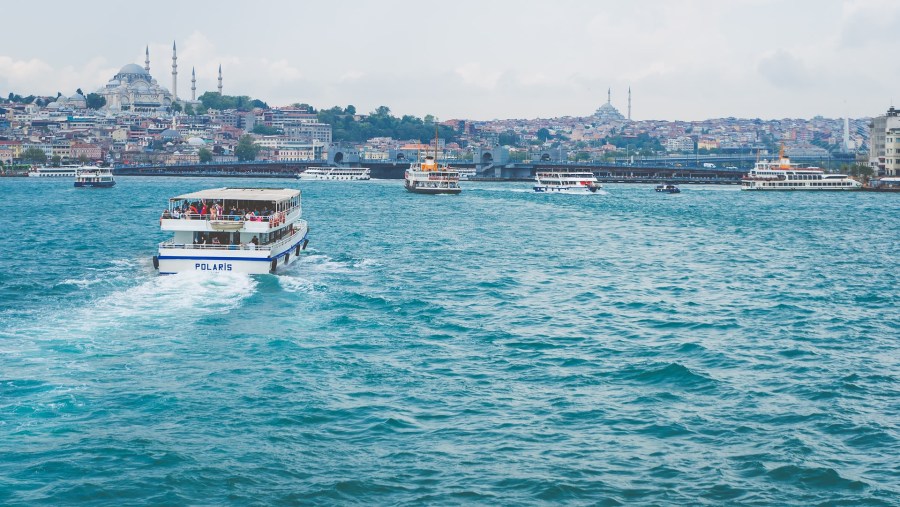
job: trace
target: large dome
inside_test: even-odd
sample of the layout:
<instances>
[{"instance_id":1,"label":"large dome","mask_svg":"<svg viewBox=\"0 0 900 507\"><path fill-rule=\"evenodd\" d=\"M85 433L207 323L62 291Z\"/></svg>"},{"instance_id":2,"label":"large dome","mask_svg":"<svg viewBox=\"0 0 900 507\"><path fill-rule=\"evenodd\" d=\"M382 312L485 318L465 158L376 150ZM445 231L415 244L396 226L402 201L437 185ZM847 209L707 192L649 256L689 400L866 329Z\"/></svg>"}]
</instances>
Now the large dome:
<instances>
[{"instance_id":1,"label":"large dome","mask_svg":"<svg viewBox=\"0 0 900 507\"><path fill-rule=\"evenodd\" d=\"M124 66L120 69L119 74L139 74L146 75L149 73L145 69L136 64L128 64Z\"/></svg>"}]
</instances>

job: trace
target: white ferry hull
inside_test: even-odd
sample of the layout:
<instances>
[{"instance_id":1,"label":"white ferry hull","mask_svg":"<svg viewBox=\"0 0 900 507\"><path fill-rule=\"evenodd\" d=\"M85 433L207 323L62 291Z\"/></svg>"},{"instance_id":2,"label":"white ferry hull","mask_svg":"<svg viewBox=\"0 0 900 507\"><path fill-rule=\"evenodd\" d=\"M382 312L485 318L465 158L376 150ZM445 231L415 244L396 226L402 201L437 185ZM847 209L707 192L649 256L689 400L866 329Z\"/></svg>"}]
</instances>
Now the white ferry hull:
<instances>
[{"instance_id":1,"label":"white ferry hull","mask_svg":"<svg viewBox=\"0 0 900 507\"><path fill-rule=\"evenodd\" d=\"M28 177L53 178L60 178L58 177L72 178L76 176L76 172L73 168L71 171L47 172L32 171L28 173Z\"/></svg>"},{"instance_id":2,"label":"white ferry hull","mask_svg":"<svg viewBox=\"0 0 900 507\"><path fill-rule=\"evenodd\" d=\"M440 194L447 194L456 195L461 193L461 188L457 186L433 187L420 186L408 181L405 184L405 188L411 193L435 195Z\"/></svg>"},{"instance_id":3,"label":"white ferry hull","mask_svg":"<svg viewBox=\"0 0 900 507\"><path fill-rule=\"evenodd\" d=\"M182 248L159 248L159 255L153 260L158 267L160 274L172 274L184 272L227 272L253 274L262 274L275 273L296 261L305 249L308 242L307 234L303 234L301 238L276 249L269 251L242 249L236 246L217 249L195 248L191 245L186 245Z\"/></svg>"},{"instance_id":4,"label":"white ferry hull","mask_svg":"<svg viewBox=\"0 0 900 507\"><path fill-rule=\"evenodd\" d=\"M850 183L840 186L819 186L807 185L803 183L790 184L782 186L778 186L764 183L760 184L749 184L745 181L741 186L741 190L752 191L853 191L861 189L861 184L856 184Z\"/></svg>"},{"instance_id":5,"label":"white ferry hull","mask_svg":"<svg viewBox=\"0 0 900 507\"><path fill-rule=\"evenodd\" d=\"M535 186L533 190L537 193L551 193L574 194L579 194L584 195L597 193L598 187L577 186L567 187L543 186Z\"/></svg>"},{"instance_id":6,"label":"white ferry hull","mask_svg":"<svg viewBox=\"0 0 900 507\"><path fill-rule=\"evenodd\" d=\"M326 175L304 175L302 172L298 177L298 179L307 181L314 180L339 180L358 181L369 180L370 176L366 175L362 176L336 175L332 176Z\"/></svg>"}]
</instances>

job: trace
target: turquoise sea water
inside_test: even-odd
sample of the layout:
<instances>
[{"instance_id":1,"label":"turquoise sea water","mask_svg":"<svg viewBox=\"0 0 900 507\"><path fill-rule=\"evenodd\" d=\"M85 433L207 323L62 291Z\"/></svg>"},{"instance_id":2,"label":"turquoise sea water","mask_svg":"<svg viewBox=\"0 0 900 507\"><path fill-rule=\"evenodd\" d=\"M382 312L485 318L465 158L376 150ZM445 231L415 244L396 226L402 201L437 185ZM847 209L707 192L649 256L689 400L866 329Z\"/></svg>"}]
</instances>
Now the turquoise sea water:
<instances>
[{"instance_id":1,"label":"turquoise sea water","mask_svg":"<svg viewBox=\"0 0 900 507\"><path fill-rule=\"evenodd\" d=\"M534 195L527 184L465 183L462 196L408 195L399 181L343 182L121 177L114 189L74 189L68 181L0 178L0 211L10 225L0 255L0 505L130 504L255 505L303 504L698 505L900 505L900 263L900 196L863 193L742 193L735 187L683 187L682 195L657 195L650 186L607 185L604 196ZM149 262L162 235L157 216L171 195L222 185L299 186L311 232L308 252L282 274L251 277L231 273L158 276Z\"/></svg>"}]
</instances>

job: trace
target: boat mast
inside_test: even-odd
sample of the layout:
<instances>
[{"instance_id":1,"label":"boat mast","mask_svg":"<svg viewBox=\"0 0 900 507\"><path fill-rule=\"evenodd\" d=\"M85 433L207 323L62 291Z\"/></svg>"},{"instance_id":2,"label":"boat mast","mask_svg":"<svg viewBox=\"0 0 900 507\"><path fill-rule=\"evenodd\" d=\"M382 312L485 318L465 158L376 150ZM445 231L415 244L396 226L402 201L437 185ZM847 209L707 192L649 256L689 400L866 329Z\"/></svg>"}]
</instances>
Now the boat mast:
<instances>
[{"instance_id":1,"label":"boat mast","mask_svg":"<svg viewBox=\"0 0 900 507\"><path fill-rule=\"evenodd\" d=\"M438 146L438 127L436 121L435 123L435 139L434 154L435 166L436 170L439 169L437 150Z\"/></svg>"}]
</instances>

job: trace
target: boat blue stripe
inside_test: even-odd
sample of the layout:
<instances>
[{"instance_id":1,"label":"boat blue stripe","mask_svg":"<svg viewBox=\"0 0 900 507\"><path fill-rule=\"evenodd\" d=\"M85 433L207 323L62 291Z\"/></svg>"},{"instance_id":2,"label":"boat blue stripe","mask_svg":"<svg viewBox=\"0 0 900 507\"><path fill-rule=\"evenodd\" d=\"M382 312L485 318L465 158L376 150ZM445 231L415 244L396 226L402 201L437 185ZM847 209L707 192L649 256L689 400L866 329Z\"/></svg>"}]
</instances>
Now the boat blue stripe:
<instances>
[{"instance_id":1,"label":"boat blue stripe","mask_svg":"<svg viewBox=\"0 0 900 507\"><path fill-rule=\"evenodd\" d=\"M283 252L273 257L257 258L235 257L210 257L206 256L202 257L194 256L158 256L158 260L201 260L242 261L260 261L271 262L271 260L279 258L289 253L306 239L308 234Z\"/></svg>"}]
</instances>

